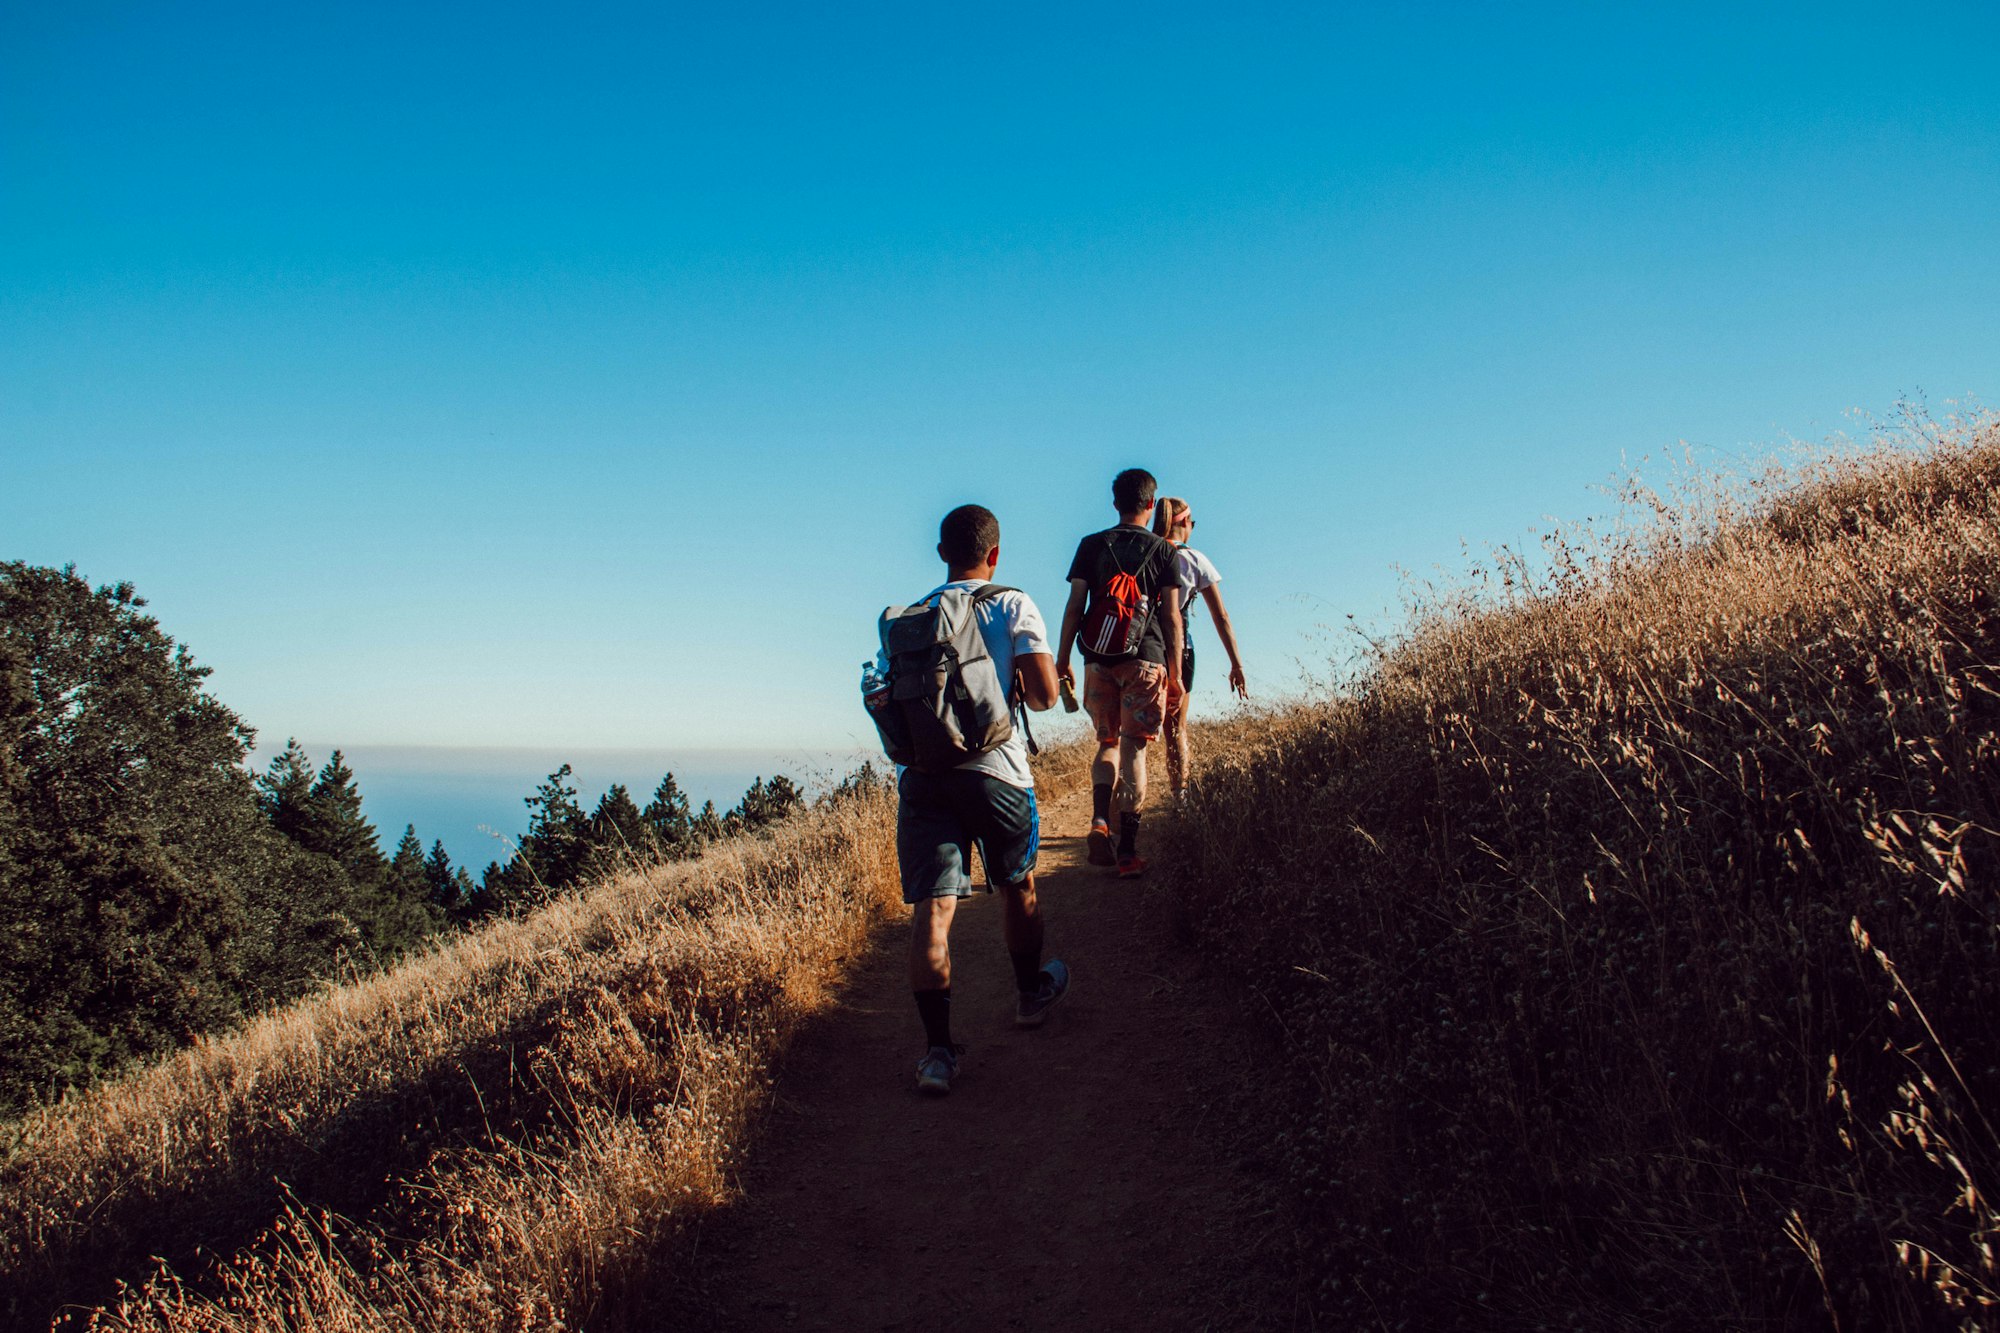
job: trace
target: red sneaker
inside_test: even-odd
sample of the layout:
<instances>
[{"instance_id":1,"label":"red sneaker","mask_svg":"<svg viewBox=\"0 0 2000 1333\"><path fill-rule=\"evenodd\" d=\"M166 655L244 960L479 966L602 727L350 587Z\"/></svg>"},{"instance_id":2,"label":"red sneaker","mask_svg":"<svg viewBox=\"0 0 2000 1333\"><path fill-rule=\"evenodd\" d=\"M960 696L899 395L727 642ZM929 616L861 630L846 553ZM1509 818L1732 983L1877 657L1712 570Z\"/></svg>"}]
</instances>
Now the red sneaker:
<instances>
[{"instance_id":1,"label":"red sneaker","mask_svg":"<svg viewBox=\"0 0 2000 1333\"><path fill-rule=\"evenodd\" d=\"M1117 859L1108 821L1094 818L1087 836L1087 862L1092 865L1111 866L1116 864Z\"/></svg>"},{"instance_id":2,"label":"red sneaker","mask_svg":"<svg viewBox=\"0 0 2000 1333\"><path fill-rule=\"evenodd\" d=\"M1148 863L1142 857L1134 853L1117 858L1115 873L1119 879L1136 879L1142 877Z\"/></svg>"}]
</instances>

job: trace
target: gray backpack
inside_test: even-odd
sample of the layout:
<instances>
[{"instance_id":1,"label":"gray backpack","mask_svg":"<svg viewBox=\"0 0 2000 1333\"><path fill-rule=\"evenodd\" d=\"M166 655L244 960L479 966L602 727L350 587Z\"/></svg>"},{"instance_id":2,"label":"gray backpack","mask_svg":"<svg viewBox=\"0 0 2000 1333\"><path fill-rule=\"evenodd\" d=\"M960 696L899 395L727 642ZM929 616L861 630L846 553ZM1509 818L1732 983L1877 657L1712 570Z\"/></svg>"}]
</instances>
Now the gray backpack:
<instances>
[{"instance_id":1,"label":"gray backpack","mask_svg":"<svg viewBox=\"0 0 2000 1333\"><path fill-rule=\"evenodd\" d=\"M1002 681L979 628L975 609L980 602L1015 589L990 583L975 590L946 588L933 602L885 609L877 623L881 645L890 665L886 690L868 702L889 759L928 772L947 771L1006 742L1014 732L1010 681Z\"/></svg>"}]
</instances>

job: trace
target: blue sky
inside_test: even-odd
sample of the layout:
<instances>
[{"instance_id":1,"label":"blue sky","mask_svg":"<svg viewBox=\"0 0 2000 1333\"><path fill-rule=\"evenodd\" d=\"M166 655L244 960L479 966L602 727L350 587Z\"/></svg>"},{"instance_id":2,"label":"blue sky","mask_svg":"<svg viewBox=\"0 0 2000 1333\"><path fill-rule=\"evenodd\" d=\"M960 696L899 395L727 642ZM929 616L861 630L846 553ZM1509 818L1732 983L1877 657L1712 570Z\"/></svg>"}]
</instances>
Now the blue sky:
<instances>
[{"instance_id":1,"label":"blue sky","mask_svg":"<svg viewBox=\"0 0 2000 1333\"><path fill-rule=\"evenodd\" d=\"M1727 458L1850 426L1846 411L2000 393L2000 85L1981 64L2000 38L1994 6L861 6L19 5L0 10L0 555L137 583L167 628L215 670L214 690L271 741L295 734L315 745L843 748L866 739L853 685L877 609L935 583L935 520L956 502L986 502L1003 520L1003 576L1057 611L1075 538L1109 521L1109 476L1136 463L1193 501L1262 696L1289 692L1337 651L1346 614L1377 624L1397 603L1398 576L1602 507L1593 485L1682 439Z\"/></svg>"}]
</instances>

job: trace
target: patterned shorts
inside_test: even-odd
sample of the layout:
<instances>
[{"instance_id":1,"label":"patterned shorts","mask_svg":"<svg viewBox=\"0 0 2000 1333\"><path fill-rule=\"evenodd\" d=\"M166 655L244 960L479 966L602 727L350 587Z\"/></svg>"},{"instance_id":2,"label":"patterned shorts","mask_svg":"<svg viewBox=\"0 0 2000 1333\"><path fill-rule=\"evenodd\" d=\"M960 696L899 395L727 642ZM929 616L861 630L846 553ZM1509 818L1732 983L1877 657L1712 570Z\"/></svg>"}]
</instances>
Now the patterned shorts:
<instances>
[{"instance_id":1,"label":"patterned shorts","mask_svg":"<svg viewBox=\"0 0 2000 1333\"><path fill-rule=\"evenodd\" d=\"M1099 744L1108 746L1122 736L1144 743L1160 734L1167 702L1167 677L1164 665L1140 660L1133 660L1114 664L1088 663L1085 674L1084 703L1095 725Z\"/></svg>"}]
</instances>

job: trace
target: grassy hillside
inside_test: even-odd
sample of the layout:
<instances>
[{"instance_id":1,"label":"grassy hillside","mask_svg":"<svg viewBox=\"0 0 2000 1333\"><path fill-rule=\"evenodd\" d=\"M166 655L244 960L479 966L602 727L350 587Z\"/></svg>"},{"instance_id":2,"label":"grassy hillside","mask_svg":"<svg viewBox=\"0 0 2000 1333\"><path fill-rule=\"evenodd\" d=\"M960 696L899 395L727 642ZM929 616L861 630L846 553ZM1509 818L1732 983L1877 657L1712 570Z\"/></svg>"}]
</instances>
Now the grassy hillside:
<instances>
[{"instance_id":1,"label":"grassy hillside","mask_svg":"<svg viewBox=\"0 0 2000 1333\"><path fill-rule=\"evenodd\" d=\"M1677 499L1641 495L1644 524L1585 544L1551 538L1536 565L1504 557L1463 595L1429 600L1406 637L1333 701L1208 732L1191 808L1175 833L1176 886L1201 944L1255 987L1285 1049L1267 1103L1278 1160L1295 1183L1326 1326L1530 1329L1995 1327L2000 1156L2000 428L1989 418Z\"/></svg>"},{"instance_id":2,"label":"grassy hillside","mask_svg":"<svg viewBox=\"0 0 2000 1333\"><path fill-rule=\"evenodd\" d=\"M729 1172L749 1137L776 1059L802 1019L823 1006L875 927L902 913L893 853L894 795L883 785L857 782L769 832L725 841L697 860L636 867L516 921L497 922L386 972L275 1011L234 1032L4 1128L9 1146L0 1167L0 1325L216 1333L253 1330L458 1330L647 1326L647 1294L686 1263L689 1226L729 1196ZM1040 785L1055 796L1083 781L1089 757L1073 745L1037 761Z\"/></svg>"},{"instance_id":3,"label":"grassy hillside","mask_svg":"<svg viewBox=\"0 0 2000 1333\"><path fill-rule=\"evenodd\" d=\"M386 973L293 1006L28 1121L0 1173L0 1302L8 1325L34 1326L67 1301L74 1324L113 1329L482 1329L615 1322L622 1293L673 1269L684 1224L725 1194L725 1172L786 1033L815 1006L895 894L889 795L873 786L801 816L768 837L743 837L695 861L625 873L517 922L502 922Z\"/></svg>"}]
</instances>

